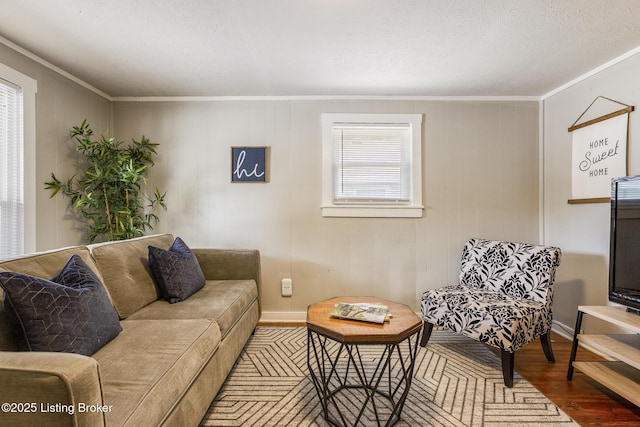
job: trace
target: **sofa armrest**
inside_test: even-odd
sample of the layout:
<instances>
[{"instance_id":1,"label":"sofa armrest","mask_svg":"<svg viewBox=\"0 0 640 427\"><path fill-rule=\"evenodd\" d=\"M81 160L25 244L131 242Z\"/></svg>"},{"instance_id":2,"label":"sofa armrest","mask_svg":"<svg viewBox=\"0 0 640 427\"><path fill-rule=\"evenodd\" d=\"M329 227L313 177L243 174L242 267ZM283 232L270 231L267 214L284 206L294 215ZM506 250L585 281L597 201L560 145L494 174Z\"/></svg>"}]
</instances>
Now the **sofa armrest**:
<instances>
[{"instance_id":1,"label":"sofa armrest","mask_svg":"<svg viewBox=\"0 0 640 427\"><path fill-rule=\"evenodd\" d=\"M105 426L105 412L117 409L104 406L101 385L99 367L97 361L87 356L69 353L31 352L0 352L0 403L3 407L0 411L0 425L23 426L45 425L50 426Z\"/></svg>"},{"instance_id":2,"label":"sofa armrest","mask_svg":"<svg viewBox=\"0 0 640 427\"><path fill-rule=\"evenodd\" d=\"M224 249L205 248L201 249L196 248L191 250L197 258L204 275L207 280L241 280L252 279L256 282L258 294L258 301L261 308L261 273L260 254L258 250L246 250Z\"/></svg>"}]
</instances>

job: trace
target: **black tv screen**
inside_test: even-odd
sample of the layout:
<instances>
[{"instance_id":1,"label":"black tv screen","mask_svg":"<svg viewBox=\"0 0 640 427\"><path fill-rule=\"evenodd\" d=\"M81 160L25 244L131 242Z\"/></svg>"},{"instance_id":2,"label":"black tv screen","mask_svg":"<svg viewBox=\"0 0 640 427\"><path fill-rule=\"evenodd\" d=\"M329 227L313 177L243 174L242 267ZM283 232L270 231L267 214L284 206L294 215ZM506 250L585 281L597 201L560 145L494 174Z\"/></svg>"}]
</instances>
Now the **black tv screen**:
<instances>
[{"instance_id":1,"label":"black tv screen","mask_svg":"<svg viewBox=\"0 0 640 427\"><path fill-rule=\"evenodd\" d=\"M611 223L610 246L609 275L609 300L640 311L640 175L636 176L612 179L611 205Z\"/></svg>"}]
</instances>

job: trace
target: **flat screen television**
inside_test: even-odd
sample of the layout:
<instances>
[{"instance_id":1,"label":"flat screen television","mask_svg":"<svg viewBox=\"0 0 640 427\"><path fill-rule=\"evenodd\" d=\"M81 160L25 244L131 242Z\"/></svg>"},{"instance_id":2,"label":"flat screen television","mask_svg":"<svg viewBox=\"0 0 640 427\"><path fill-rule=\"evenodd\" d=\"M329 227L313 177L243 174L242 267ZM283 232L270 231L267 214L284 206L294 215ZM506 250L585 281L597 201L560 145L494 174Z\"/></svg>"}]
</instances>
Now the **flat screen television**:
<instances>
[{"instance_id":1,"label":"flat screen television","mask_svg":"<svg viewBox=\"0 0 640 427\"><path fill-rule=\"evenodd\" d=\"M611 224L609 270L609 300L627 306L627 310L640 314L640 175L627 177L616 178L612 179L611 202Z\"/></svg>"}]
</instances>

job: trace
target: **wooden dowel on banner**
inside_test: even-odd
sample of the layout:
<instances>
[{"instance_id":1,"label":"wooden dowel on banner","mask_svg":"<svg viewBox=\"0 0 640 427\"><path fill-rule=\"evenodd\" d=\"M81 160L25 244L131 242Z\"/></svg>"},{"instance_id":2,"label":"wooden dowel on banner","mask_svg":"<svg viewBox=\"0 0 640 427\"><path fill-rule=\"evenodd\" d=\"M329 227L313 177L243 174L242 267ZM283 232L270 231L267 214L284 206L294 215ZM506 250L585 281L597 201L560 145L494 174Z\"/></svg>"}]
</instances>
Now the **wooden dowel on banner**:
<instances>
[{"instance_id":1,"label":"wooden dowel on banner","mask_svg":"<svg viewBox=\"0 0 640 427\"><path fill-rule=\"evenodd\" d=\"M634 111L634 106L630 106L625 108L597 118L591 120L580 124L574 125L568 128L568 132L572 132L576 130L596 123L624 114Z\"/></svg>"},{"instance_id":2,"label":"wooden dowel on banner","mask_svg":"<svg viewBox=\"0 0 640 427\"><path fill-rule=\"evenodd\" d=\"M576 204L597 203L607 203L611 202L609 197L605 197L603 198L596 198L576 199L570 199L566 202L569 204Z\"/></svg>"}]
</instances>

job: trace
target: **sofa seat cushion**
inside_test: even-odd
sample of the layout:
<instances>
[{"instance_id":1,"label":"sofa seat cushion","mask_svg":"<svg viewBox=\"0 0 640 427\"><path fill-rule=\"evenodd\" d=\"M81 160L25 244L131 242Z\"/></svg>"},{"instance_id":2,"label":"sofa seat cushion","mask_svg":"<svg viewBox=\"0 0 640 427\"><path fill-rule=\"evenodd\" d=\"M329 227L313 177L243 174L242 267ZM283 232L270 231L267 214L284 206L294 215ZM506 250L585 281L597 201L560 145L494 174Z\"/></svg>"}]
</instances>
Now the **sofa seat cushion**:
<instances>
[{"instance_id":1,"label":"sofa seat cushion","mask_svg":"<svg viewBox=\"0 0 640 427\"><path fill-rule=\"evenodd\" d=\"M208 280L203 288L182 302L171 304L166 301L159 300L139 310L130 316L129 320L150 319L212 319L218 323L223 339L240 317L257 299L258 295L257 286L255 280L232 280L216 281Z\"/></svg>"},{"instance_id":2,"label":"sofa seat cushion","mask_svg":"<svg viewBox=\"0 0 640 427\"><path fill-rule=\"evenodd\" d=\"M104 395L104 404L112 407L106 414L107 425L120 426L160 425L172 410L175 404L190 388L217 349L221 340L219 328L216 323L205 319L191 320L126 320L121 322L123 330L117 337L92 356L99 362Z\"/></svg>"},{"instance_id":3,"label":"sofa seat cushion","mask_svg":"<svg viewBox=\"0 0 640 427\"><path fill-rule=\"evenodd\" d=\"M456 332L460 332L474 339L509 352L513 352L551 329L551 317L548 306L537 301L513 297L503 293L488 291L477 287L455 284L436 289L424 294L421 302L423 318L427 322L439 325Z\"/></svg>"}]
</instances>

